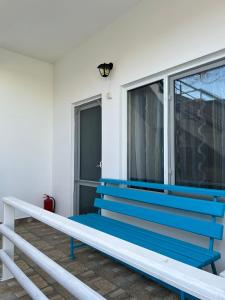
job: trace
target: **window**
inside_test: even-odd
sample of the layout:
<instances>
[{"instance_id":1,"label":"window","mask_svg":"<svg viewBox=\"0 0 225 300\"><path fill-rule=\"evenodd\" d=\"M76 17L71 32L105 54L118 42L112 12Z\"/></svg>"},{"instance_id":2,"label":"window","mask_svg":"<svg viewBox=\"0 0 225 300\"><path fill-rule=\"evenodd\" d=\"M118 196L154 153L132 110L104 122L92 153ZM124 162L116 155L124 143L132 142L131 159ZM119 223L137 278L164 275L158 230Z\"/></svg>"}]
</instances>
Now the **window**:
<instances>
[{"instance_id":1,"label":"window","mask_svg":"<svg viewBox=\"0 0 225 300\"><path fill-rule=\"evenodd\" d=\"M166 72L163 77L168 82L168 86L161 80L133 89L128 90L128 114L127 129L128 139L127 150L128 155L127 174L128 179L164 183L168 183L189 186L195 186L218 189L225 189L225 61L221 60L170 76L170 71ZM164 116L164 112L168 114Z\"/></svg>"},{"instance_id":2,"label":"window","mask_svg":"<svg viewBox=\"0 0 225 300\"><path fill-rule=\"evenodd\" d=\"M163 140L163 81L160 81L135 89L128 91L128 179L135 180L157 182L163 182L164 178Z\"/></svg>"},{"instance_id":3,"label":"window","mask_svg":"<svg viewBox=\"0 0 225 300\"><path fill-rule=\"evenodd\" d=\"M214 67L207 66L202 70L196 70L187 76L181 75L177 78L173 79L174 105L174 141L175 181L176 184L187 185L220 189L225 189L225 65Z\"/></svg>"}]
</instances>

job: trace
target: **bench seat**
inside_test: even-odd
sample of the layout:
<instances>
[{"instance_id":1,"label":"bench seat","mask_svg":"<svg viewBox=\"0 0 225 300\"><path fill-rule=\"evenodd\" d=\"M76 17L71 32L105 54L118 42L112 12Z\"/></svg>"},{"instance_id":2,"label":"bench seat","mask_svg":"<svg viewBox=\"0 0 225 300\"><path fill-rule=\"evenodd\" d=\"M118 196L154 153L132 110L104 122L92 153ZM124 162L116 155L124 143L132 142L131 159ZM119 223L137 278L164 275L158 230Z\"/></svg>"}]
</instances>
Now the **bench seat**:
<instances>
[{"instance_id":1,"label":"bench seat","mask_svg":"<svg viewBox=\"0 0 225 300\"><path fill-rule=\"evenodd\" d=\"M216 251L211 252L207 249L196 245L173 238L132 225L107 217L98 214L90 213L84 215L74 216L70 217L70 219L95 229L132 243L142 247L148 249L184 263L191 265L198 268L201 268L214 262L220 258L220 253Z\"/></svg>"}]
</instances>

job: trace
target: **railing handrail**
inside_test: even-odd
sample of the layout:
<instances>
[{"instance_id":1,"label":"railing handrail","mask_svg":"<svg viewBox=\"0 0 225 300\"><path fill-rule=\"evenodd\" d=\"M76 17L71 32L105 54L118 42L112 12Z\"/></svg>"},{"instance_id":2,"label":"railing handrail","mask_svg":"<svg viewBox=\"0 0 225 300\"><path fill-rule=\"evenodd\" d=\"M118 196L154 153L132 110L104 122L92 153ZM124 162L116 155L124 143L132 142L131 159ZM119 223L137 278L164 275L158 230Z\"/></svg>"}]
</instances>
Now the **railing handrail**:
<instances>
[{"instance_id":1,"label":"railing handrail","mask_svg":"<svg viewBox=\"0 0 225 300\"><path fill-rule=\"evenodd\" d=\"M43 270L59 283L73 295L80 299L104 300L105 298L101 296L96 292L90 288L85 284L70 273L36 248L13 231L8 228L4 225L0 225L0 232L16 246Z\"/></svg>"},{"instance_id":2,"label":"railing handrail","mask_svg":"<svg viewBox=\"0 0 225 300\"><path fill-rule=\"evenodd\" d=\"M16 279L20 284L27 292L29 296L33 299L43 300L47 300L48 299L40 290L19 268L8 255L5 251L1 250L0 251L0 259L7 267L11 272L13 272Z\"/></svg>"},{"instance_id":3,"label":"railing handrail","mask_svg":"<svg viewBox=\"0 0 225 300\"><path fill-rule=\"evenodd\" d=\"M26 211L21 204L26 205L33 211L37 210L37 207L18 199L9 197L3 199L4 209L4 222L0 226L0 232L3 236L3 249L0 250L0 258L3 264L2 279L4 281L9 279L14 276L27 292L33 300L46 300L48 299L34 283L30 281L20 268L14 263L14 245L16 246L35 263L50 276L65 288L72 295L77 299L84 300L88 299L99 300L105 300L105 298L89 287L84 283L47 256L24 239L14 232L14 224L15 208L16 208L26 213ZM38 208L41 215L46 212L45 210ZM14 204L16 200L17 205ZM52 214L51 218L55 214ZM45 223L51 225L47 222ZM39 219L37 215L37 219Z\"/></svg>"},{"instance_id":4,"label":"railing handrail","mask_svg":"<svg viewBox=\"0 0 225 300\"><path fill-rule=\"evenodd\" d=\"M22 211L36 219L50 226L103 252L143 272L160 280L185 292L201 299L213 300L225 300L225 279L202 270L198 269L175 260L165 256L133 244L107 234L86 226L70 220L66 218L44 210L38 207L13 197L7 197L2 200L6 204Z\"/></svg>"}]
</instances>

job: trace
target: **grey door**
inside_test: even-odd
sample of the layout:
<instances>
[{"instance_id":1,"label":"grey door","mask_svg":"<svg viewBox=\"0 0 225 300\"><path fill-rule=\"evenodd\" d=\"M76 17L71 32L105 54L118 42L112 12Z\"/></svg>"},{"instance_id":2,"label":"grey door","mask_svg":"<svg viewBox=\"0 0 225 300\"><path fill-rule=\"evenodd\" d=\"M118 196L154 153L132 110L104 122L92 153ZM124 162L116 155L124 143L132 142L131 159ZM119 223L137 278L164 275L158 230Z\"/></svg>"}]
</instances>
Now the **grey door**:
<instances>
[{"instance_id":1,"label":"grey door","mask_svg":"<svg viewBox=\"0 0 225 300\"><path fill-rule=\"evenodd\" d=\"M102 144L101 129L101 100L100 99L90 103L76 107L75 110L75 169L74 176L75 180L74 185L74 214L83 214L97 211L93 206L94 200L96 196L95 190L99 180L101 177L101 148Z\"/></svg>"}]
</instances>

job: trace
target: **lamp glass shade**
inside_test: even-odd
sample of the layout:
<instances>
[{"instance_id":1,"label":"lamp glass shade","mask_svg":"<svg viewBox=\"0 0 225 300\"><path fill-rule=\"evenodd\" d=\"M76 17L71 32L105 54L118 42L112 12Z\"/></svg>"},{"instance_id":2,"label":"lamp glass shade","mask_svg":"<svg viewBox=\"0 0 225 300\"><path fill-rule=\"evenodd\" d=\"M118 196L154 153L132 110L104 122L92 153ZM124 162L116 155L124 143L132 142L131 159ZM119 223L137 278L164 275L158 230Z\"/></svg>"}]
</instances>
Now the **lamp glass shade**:
<instances>
[{"instance_id":1,"label":"lamp glass shade","mask_svg":"<svg viewBox=\"0 0 225 300\"><path fill-rule=\"evenodd\" d=\"M112 71L113 65L112 63L106 64L108 63L102 63L104 64L100 64L98 67L100 73L102 77L106 77L109 76L111 69Z\"/></svg>"}]
</instances>

